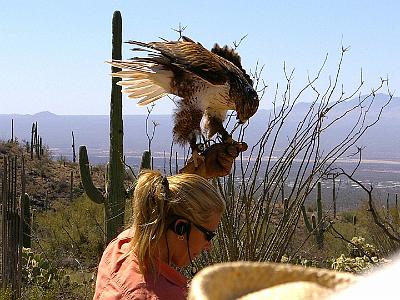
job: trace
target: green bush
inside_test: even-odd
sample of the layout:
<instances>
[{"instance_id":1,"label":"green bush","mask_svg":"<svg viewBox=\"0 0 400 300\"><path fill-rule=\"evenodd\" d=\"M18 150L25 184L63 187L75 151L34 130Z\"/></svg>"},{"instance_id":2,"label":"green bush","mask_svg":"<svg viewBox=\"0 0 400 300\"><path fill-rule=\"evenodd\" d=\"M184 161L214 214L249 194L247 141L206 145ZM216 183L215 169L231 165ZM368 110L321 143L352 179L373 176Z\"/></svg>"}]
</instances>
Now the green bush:
<instances>
[{"instance_id":1,"label":"green bush","mask_svg":"<svg viewBox=\"0 0 400 300\"><path fill-rule=\"evenodd\" d=\"M346 256L346 254L342 254L337 258L332 261L331 267L333 270L357 273L364 273L368 272L372 270L377 266L382 264L388 262L388 260L378 257L378 252L374 246L365 242L365 239L362 237L353 237L351 241L347 246L348 252Z\"/></svg>"},{"instance_id":2,"label":"green bush","mask_svg":"<svg viewBox=\"0 0 400 300\"><path fill-rule=\"evenodd\" d=\"M351 212L345 211L341 213L342 218L344 222L351 223L353 222L354 212Z\"/></svg>"},{"instance_id":3,"label":"green bush","mask_svg":"<svg viewBox=\"0 0 400 300\"><path fill-rule=\"evenodd\" d=\"M64 270L56 267L47 260L42 253L35 253L29 248L23 248L22 257L22 279L25 284L30 285L36 285L41 287L44 289L48 289L56 282L61 282L65 278L66 274Z\"/></svg>"},{"instance_id":4,"label":"green bush","mask_svg":"<svg viewBox=\"0 0 400 300\"><path fill-rule=\"evenodd\" d=\"M85 195L70 203L56 203L53 210L37 213L34 218L34 234L35 238L33 238L34 246L44 252L50 259L58 262L58 265L74 268L91 267L97 265L104 248L104 239L103 226L104 218L103 207L92 202Z\"/></svg>"},{"instance_id":5,"label":"green bush","mask_svg":"<svg viewBox=\"0 0 400 300\"><path fill-rule=\"evenodd\" d=\"M58 268L46 258L43 253L35 253L29 248L23 248L22 264L23 262L22 277L23 286L22 293L22 299L91 299L94 293L95 273L89 270L84 270L76 271L72 269ZM1 299L12 299L10 298L0 298Z\"/></svg>"},{"instance_id":6,"label":"green bush","mask_svg":"<svg viewBox=\"0 0 400 300\"><path fill-rule=\"evenodd\" d=\"M12 292L11 288L0 288L0 300L11 300L12 298ZM0 145L1 147L1 143Z\"/></svg>"}]
</instances>

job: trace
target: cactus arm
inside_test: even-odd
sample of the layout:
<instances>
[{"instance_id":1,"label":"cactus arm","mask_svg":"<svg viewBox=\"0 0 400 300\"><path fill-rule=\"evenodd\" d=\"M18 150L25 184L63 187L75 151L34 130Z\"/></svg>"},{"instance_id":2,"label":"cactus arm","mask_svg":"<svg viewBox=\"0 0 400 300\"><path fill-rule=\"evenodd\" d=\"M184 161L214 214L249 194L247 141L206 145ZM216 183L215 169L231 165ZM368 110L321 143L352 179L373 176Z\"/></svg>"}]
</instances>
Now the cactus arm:
<instances>
[{"instance_id":1,"label":"cactus arm","mask_svg":"<svg viewBox=\"0 0 400 300\"><path fill-rule=\"evenodd\" d=\"M79 151L79 162L82 185L87 195L92 201L96 203L101 204L105 202L105 199L102 193L94 186L90 173L89 164L86 146L80 146Z\"/></svg>"},{"instance_id":2,"label":"cactus arm","mask_svg":"<svg viewBox=\"0 0 400 300\"><path fill-rule=\"evenodd\" d=\"M311 233L313 230L313 228L307 216L306 210L304 205L302 205L301 209L305 224L308 231L309 232Z\"/></svg>"}]
</instances>

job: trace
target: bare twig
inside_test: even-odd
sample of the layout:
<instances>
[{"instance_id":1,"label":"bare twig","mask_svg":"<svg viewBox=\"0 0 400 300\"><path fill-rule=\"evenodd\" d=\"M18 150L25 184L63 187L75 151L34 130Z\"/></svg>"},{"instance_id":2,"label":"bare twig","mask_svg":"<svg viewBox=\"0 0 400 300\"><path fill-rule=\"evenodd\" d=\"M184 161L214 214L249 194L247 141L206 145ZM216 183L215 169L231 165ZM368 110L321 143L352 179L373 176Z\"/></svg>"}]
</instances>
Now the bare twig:
<instances>
[{"instance_id":1,"label":"bare twig","mask_svg":"<svg viewBox=\"0 0 400 300\"><path fill-rule=\"evenodd\" d=\"M171 28L171 29L179 34L179 36L178 40L181 40L183 36L183 32L186 30L187 26L182 26L181 22L180 24L179 22L178 28Z\"/></svg>"},{"instance_id":2,"label":"bare twig","mask_svg":"<svg viewBox=\"0 0 400 300\"><path fill-rule=\"evenodd\" d=\"M247 34L243 36L242 36L238 42L236 41L233 42L234 48L236 50L247 36L249 35Z\"/></svg>"},{"instance_id":3,"label":"bare twig","mask_svg":"<svg viewBox=\"0 0 400 300\"><path fill-rule=\"evenodd\" d=\"M376 225L380 227L384 234L391 240L397 243L398 244L400 244L400 233L396 231L393 230L393 226L386 221L385 222L384 218L380 217L374 206L373 198L372 195L373 187L371 184L369 188L368 188L358 180L353 177L353 175L349 174L341 168L338 169L341 171L340 174L345 176L364 190L368 195L368 204L369 210L373 218Z\"/></svg>"},{"instance_id":4,"label":"bare twig","mask_svg":"<svg viewBox=\"0 0 400 300\"><path fill-rule=\"evenodd\" d=\"M146 118L146 134L148 141L148 151L151 152L151 144L154 138L155 134L156 128L159 124L157 122L153 121L152 122L153 125L151 135L149 132L148 124L149 118L154 108L155 104L153 104L149 107L147 107L147 113L148 111Z\"/></svg>"}]
</instances>

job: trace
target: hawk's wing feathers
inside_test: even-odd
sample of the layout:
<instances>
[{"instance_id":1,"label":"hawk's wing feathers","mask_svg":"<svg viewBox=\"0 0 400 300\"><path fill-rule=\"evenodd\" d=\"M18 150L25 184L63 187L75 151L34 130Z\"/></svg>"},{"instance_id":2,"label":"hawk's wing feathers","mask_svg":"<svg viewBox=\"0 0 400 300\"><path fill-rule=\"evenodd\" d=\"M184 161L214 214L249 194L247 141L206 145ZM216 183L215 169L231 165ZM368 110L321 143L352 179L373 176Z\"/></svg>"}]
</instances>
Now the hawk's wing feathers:
<instances>
[{"instance_id":1,"label":"hawk's wing feathers","mask_svg":"<svg viewBox=\"0 0 400 300\"><path fill-rule=\"evenodd\" d=\"M162 64L167 67L173 68L173 66L184 71L190 72L208 82L214 85L223 85L228 81L229 77L228 71L225 65L221 60L220 57L212 53L206 49L200 44L188 41L176 42L154 42L146 43L135 41L130 41L127 43L158 51L159 53L151 53L147 58L134 58L144 62L153 62Z\"/></svg>"},{"instance_id":2,"label":"hawk's wing feathers","mask_svg":"<svg viewBox=\"0 0 400 300\"><path fill-rule=\"evenodd\" d=\"M122 92L127 93L129 98L142 98L138 103L138 105L146 105L165 96L169 93L171 79L173 75L172 72L161 69L157 71L155 63L143 63L132 61L127 62L114 60L110 63L116 67L121 68L125 70L111 74L113 76L127 79L119 82L117 84L126 87Z\"/></svg>"},{"instance_id":3,"label":"hawk's wing feathers","mask_svg":"<svg viewBox=\"0 0 400 300\"><path fill-rule=\"evenodd\" d=\"M224 47L220 47L219 44L216 43L212 49L211 48L211 52L216 54L224 58L232 63L239 68L250 85L253 86L253 81L243 68L241 62L241 58L239 54L233 49L226 45Z\"/></svg>"},{"instance_id":4,"label":"hawk's wing feathers","mask_svg":"<svg viewBox=\"0 0 400 300\"><path fill-rule=\"evenodd\" d=\"M220 48L217 44L210 53L201 44L183 36L182 41L160 42L151 42L147 43L133 40L126 43L137 46L133 50L139 50L147 52L146 57L135 57L129 61L114 60L111 64L124 70L111 75L126 79L118 84L126 88L122 91L128 94L128 98L141 98L138 105L145 105L170 93L185 98L187 102L198 102L199 107L210 106L219 111L221 106L225 112L233 106L237 112L241 121L245 121L258 109L258 99L255 91L246 85L252 85L252 81L242 67L240 56L233 50L227 47ZM192 99L190 98L192 93L199 93Z\"/></svg>"}]
</instances>

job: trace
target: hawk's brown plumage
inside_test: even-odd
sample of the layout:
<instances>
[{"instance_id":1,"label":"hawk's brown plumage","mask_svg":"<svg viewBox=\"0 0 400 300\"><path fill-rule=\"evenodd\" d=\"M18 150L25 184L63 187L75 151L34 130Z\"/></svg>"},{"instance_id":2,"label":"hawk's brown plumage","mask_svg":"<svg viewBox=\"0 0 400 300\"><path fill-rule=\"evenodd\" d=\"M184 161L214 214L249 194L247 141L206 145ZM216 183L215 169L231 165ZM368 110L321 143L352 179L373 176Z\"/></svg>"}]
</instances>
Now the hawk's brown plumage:
<instances>
[{"instance_id":1,"label":"hawk's brown plumage","mask_svg":"<svg viewBox=\"0 0 400 300\"><path fill-rule=\"evenodd\" d=\"M112 61L110 64L123 70L111 75L125 79L118 83L126 88L122 91L128 94L128 98L140 98L138 105L146 105L168 94L173 94L181 97L178 103L178 107L175 113L175 122L173 131L174 139L181 144L189 143L194 148L197 136L201 133L200 122L204 118L204 126L210 138L218 131L224 139L230 137L222 125L228 110L236 110L238 120L242 123L248 120L258 109L259 101L256 91L252 88L252 81L241 65L240 56L233 50L226 46L222 48L216 44L211 52L203 47L200 43L196 43L185 36L182 41L160 42L145 43L136 41L127 42L140 47L132 50L147 50L147 57L136 57L130 60L122 61Z\"/></svg>"}]
</instances>

